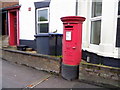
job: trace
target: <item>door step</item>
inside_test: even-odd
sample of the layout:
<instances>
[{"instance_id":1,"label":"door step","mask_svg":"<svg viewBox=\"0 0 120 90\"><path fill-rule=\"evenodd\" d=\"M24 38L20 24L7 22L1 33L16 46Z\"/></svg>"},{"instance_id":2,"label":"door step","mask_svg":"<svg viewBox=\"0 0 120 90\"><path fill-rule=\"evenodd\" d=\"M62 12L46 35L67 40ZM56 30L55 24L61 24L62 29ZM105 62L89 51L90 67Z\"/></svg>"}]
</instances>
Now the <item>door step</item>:
<instances>
[{"instance_id":1,"label":"door step","mask_svg":"<svg viewBox=\"0 0 120 90\"><path fill-rule=\"evenodd\" d=\"M33 48L26 48L26 51L33 51Z\"/></svg>"},{"instance_id":2,"label":"door step","mask_svg":"<svg viewBox=\"0 0 120 90\"><path fill-rule=\"evenodd\" d=\"M29 52L34 53L35 53L37 52L32 49L34 48L30 48L26 45L19 45L18 47L17 45L17 50Z\"/></svg>"},{"instance_id":3,"label":"door step","mask_svg":"<svg viewBox=\"0 0 120 90\"><path fill-rule=\"evenodd\" d=\"M29 47L26 45L19 45L18 47L17 45L17 50L26 51L26 47L27 48Z\"/></svg>"}]
</instances>

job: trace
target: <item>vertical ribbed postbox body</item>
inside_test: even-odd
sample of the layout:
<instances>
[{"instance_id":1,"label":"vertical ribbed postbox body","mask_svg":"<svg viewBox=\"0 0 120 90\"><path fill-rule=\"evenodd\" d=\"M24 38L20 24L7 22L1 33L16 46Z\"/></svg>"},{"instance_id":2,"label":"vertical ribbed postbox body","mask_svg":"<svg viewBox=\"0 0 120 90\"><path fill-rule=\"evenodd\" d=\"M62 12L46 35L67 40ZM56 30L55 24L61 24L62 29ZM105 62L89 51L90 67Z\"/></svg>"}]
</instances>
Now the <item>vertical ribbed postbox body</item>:
<instances>
[{"instance_id":1,"label":"vertical ribbed postbox body","mask_svg":"<svg viewBox=\"0 0 120 90\"><path fill-rule=\"evenodd\" d=\"M84 20L85 22L85 18L84 17L74 16L69 16L67 17L62 17L61 20L63 23L64 26L63 30L64 28L63 33L63 40L62 53L63 57L62 66L62 75L65 79L72 80L77 78L78 76L79 66L81 59L81 54L82 48L81 50L82 36L82 24Z\"/></svg>"}]
</instances>

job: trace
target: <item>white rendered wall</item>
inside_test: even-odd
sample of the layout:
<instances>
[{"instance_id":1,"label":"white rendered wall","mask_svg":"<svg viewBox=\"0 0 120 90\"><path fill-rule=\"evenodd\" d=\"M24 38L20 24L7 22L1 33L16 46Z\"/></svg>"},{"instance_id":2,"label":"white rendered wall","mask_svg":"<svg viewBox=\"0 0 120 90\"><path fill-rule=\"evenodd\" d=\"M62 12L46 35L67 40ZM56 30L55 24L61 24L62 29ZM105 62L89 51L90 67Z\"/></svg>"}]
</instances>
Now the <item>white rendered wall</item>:
<instances>
[{"instance_id":1,"label":"white rendered wall","mask_svg":"<svg viewBox=\"0 0 120 90\"><path fill-rule=\"evenodd\" d=\"M83 24L83 33L81 34L83 34L82 38L83 36L82 43L83 41L82 46L83 50L85 50L96 53L97 54L102 56L111 57L118 58L118 48L115 47L116 41L116 32L117 20L118 0L101 0L103 1L102 6L102 13L101 30L101 38L100 45L96 45L90 44L90 28L91 24L90 26L91 10L91 1L89 0L79 0L79 7L78 5L79 9L78 10L79 16L83 16L86 17L86 21Z\"/></svg>"},{"instance_id":2,"label":"white rendered wall","mask_svg":"<svg viewBox=\"0 0 120 90\"><path fill-rule=\"evenodd\" d=\"M51 32L55 32L53 31L57 30L57 33L63 33L63 25L61 20L60 19L61 17L68 16L75 16L75 12L76 0L51 0L50 7L50 27L49 31Z\"/></svg>"},{"instance_id":3,"label":"white rendered wall","mask_svg":"<svg viewBox=\"0 0 120 90\"><path fill-rule=\"evenodd\" d=\"M53 31L57 30L57 33L63 33L63 25L61 20L60 19L61 17L66 16L71 16L69 15L74 16L75 14L75 6L76 2L75 1L77 0L51 0L50 5L49 20L50 18L49 27L49 32L55 32ZM19 0L19 3L21 6L19 14L20 20L20 39L34 40L35 30L35 9L34 2L38 2L43 1L45 0ZM28 11L28 8L31 7L31 11Z\"/></svg>"},{"instance_id":4,"label":"white rendered wall","mask_svg":"<svg viewBox=\"0 0 120 90\"><path fill-rule=\"evenodd\" d=\"M19 14L20 22L19 20L20 24L20 39L33 40L34 40L35 30L35 9L34 2L40 1L44 1L42 0L19 0L19 3L21 6ZM28 11L28 8L31 7L31 11Z\"/></svg>"},{"instance_id":5,"label":"white rendered wall","mask_svg":"<svg viewBox=\"0 0 120 90\"><path fill-rule=\"evenodd\" d=\"M79 1L78 4L78 16L81 16L86 18L87 19L83 22L82 33L82 45L83 49L82 47L83 50L89 47L89 36L90 38L89 33L89 27L90 13L89 15L90 11L89 8L90 10L90 2L85 0L77 0Z\"/></svg>"}]
</instances>

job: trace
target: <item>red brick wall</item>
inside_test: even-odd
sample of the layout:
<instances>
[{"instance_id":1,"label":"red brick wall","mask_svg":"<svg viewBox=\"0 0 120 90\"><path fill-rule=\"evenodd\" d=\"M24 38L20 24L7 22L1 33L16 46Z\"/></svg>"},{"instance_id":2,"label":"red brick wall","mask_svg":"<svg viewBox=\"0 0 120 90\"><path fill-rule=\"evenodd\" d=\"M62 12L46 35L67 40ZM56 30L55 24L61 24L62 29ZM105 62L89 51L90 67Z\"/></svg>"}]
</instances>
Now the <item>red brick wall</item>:
<instances>
[{"instance_id":1,"label":"red brick wall","mask_svg":"<svg viewBox=\"0 0 120 90\"><path fill-rule=\"evenodd\" d=\"M2 8L9 7L14 5L19 4L18 0L6 0L3 2L0 1L0 8ZM13 1L13 2L12 3L12 1Z\"/></svg>"}]
</instances>

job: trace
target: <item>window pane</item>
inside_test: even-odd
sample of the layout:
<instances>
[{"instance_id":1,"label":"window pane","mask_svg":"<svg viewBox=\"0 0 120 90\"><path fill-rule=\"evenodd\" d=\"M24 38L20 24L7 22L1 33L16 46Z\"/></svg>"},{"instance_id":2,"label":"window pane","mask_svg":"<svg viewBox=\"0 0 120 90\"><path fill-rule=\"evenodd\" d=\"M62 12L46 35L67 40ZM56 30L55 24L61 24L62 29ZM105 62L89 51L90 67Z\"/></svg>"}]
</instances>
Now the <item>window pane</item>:
<instances>
[{"instance_id":1,"label":"window pane","mask_svg":"<svg viewBox=\"0 0 120 90\"><path fill-rule=\"evenodd\" d=\"M118 15L120 15L120 2L119 0L118 7Z\"/></svg>"},{"instance_id":2,"label":"window pane","mask_svg":"<svg viewBox=\"0 0 120 90\"><path fill-rule=\"evenodd\" d=\"M49 27L48 23L44 23L42 24L38 24L38 33L48 33L48 29Z\"/></svg>"},{"instance_id":3,"label":"window pane","mask_svg":"<svg viewBox=\"0 0 120 90\"><path fill-rule=\"evenodd\" d=\"M48 21L48 10L46 9L42 10L39 10L38 13L38 21Z\"/></svg>"},{"instance_id":4,"label":"window pane","mask_svg":"<svg viewBox=\"0 0 120 90\"><path fill-rule=\"evenodd\" d=\"M93 21L91 25L91 38L90 43L93 44L99 45L100 41L101 27L101 20L97 20L99 21Z\"/></svg>"},{"instance_id":5,"label":"window pane","mask_svg":"<svg viewBox=\"0 0 120 90\"><path fill-rule=\"evenodd\" d=\"M92 2L92 17L94 17L101 16L102 10L102 2Z\"/></svg>"},{"instance_id":6,"label":"window pane","mask_svg":"<svg viewBox=\"0 0 120 90\"><path fill-rule=\"evenodd\" d=\"M120 47L120 18L118 18L117 25L117 29L116 42L116 47Z\"/></svg>"}]
</instances>

